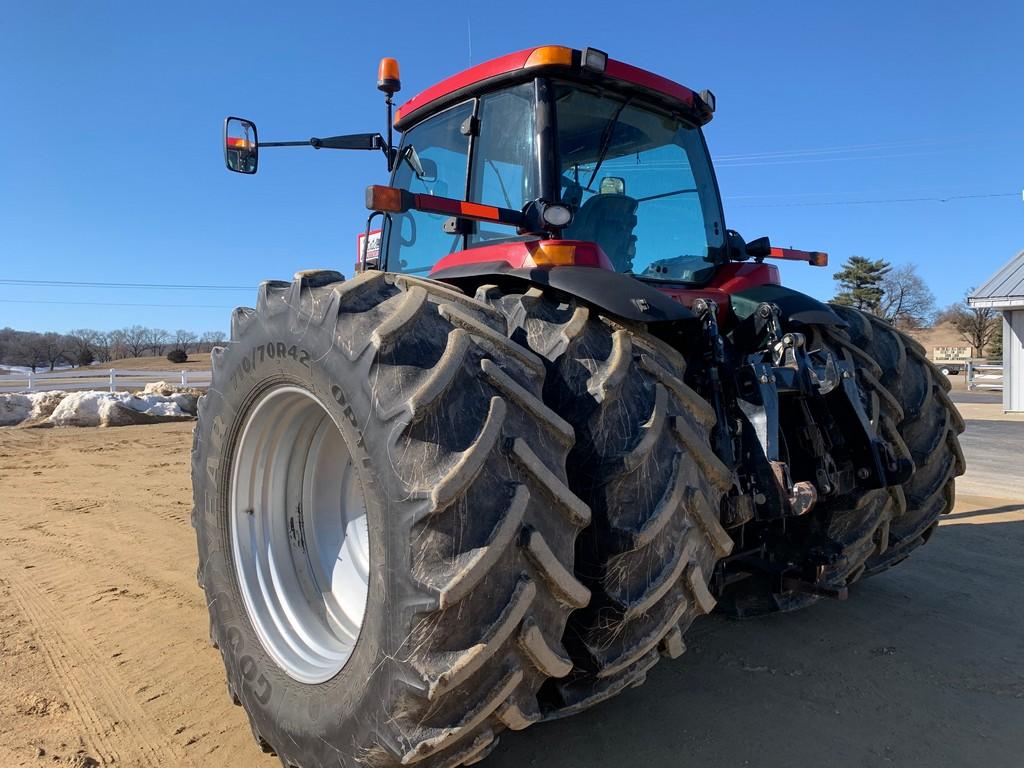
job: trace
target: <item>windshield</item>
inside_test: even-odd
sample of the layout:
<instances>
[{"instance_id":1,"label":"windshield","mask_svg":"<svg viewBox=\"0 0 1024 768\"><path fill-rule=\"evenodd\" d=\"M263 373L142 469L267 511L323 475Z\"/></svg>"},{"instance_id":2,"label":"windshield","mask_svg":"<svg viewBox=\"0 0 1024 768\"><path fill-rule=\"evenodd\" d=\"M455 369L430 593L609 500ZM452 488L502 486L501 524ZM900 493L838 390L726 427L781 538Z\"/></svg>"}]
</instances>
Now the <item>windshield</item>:
<instances>
[{"instance_id":1,"label":"windshield","mask_svg":"<svg viewBox=\"0 0 1024 768\"><path fill-rule=\"evenodd\" d=\"M633 103L628 99L583 90L577 85L556 85L558 139L562 201L575 209L572 224L562 233L565 238L598 242L617 270L647 279L702 283L712 272L723 239L720 206L700 131L671 116Z\"/></svg>"}]
</instances>

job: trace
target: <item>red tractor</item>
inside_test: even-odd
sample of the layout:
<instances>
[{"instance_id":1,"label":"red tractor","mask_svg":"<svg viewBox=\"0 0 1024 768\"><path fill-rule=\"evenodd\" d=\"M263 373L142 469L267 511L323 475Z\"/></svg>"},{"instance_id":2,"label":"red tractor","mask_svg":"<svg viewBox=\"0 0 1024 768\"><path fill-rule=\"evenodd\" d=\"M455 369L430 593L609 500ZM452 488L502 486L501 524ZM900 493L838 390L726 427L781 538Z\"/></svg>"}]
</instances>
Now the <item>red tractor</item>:
<instances>
[{"instance_id":1,"label":"red tractor","mask_svg":"<svg viewBox=\"0 0 1024 768\"><path fill-rule=\"evenodd\" d=\"M391 113L391 97L399 88L397 63L384 59L377 86L387 94L388 132L261 144L251 122L230 117L225 124L226 161L232 171L255 173L261 146L380 150L390 171L390 185L368 188L366 242L379 231L380 251L372 269L362 253L353 279L331 270L312 270L260 285L256 306L233 311L230 344L213 352L213 385L201 402L192 466L200 575L232 697L245 707L259 743L288 765L459 766L483 760L502 731L581 711L641 681L660 657L681 655L690 622L716 607L742 617L797 608L825 597L844 598L851 583L902 560L932 535L965 465L956 438L963 426L939 376L916 343L869 314L820 302L783 286L769 257L827 264L826 254L773 248L765 237L748 243L727 227L702 128L714 115L715 97L589 50L546 45L483 63L431 87Z\"/></svg>"}]
</instances>

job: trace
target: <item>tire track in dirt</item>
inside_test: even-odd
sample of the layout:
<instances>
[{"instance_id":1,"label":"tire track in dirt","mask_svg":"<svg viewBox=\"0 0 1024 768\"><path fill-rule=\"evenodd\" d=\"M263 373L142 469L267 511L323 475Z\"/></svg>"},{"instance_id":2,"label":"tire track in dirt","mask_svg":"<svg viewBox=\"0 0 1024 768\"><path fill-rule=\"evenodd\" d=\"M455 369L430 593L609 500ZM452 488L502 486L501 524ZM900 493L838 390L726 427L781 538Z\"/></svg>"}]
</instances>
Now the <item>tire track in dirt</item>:
<instances>
[{"instance_id":1,"label":"tire track in dirt","mask_svg":"<svg viewBox=\"0 0 1024 768\"><path fill-rule=\"evenodd\" d=\"M143 765L159 768L168 764L162 755L171 755L177 765L195 765L176 745L160 737L159 729L154 727L138 705L122 693L124 684L116 679L87 638L58 613L44 593L27 580L8 572L4 578L18 607L31 621L39 644L53 673L67 696L70 705L87 729L88 737L105 763L121 763L119 753L107 735L121 729ZM108 713L104 717L93 704L97 700ZM82 665L71 664L68 659L81 659Z\"/></svg>"},{"instance_id":2,"label":"tire track in dirt","mask_svg":"<svg viewBox=\"0 0 1024 768\"><path fill-rule=\"evenodd\" d=\"M0 648L12 688L0 690L9 717L0 718L0 765L35 765L35 749L46 746L46 760L75 747L105 766L199 766L215 768L276 765L276 759L261 754L255 746L242 711L230 703L220 656L208 646L207 614L202 593L195 585L195 542L189 519L190 503L188 453L191 442L190 423L114 429L0 430L0 582L0 610L18 617L20 628L11 627L7 652ZM22 699L30 702L38 690L49 691L50 698L67 698L63 720L16 710ZM11 651L28 654L21 663Z\"/></svg>"}]
</instances>

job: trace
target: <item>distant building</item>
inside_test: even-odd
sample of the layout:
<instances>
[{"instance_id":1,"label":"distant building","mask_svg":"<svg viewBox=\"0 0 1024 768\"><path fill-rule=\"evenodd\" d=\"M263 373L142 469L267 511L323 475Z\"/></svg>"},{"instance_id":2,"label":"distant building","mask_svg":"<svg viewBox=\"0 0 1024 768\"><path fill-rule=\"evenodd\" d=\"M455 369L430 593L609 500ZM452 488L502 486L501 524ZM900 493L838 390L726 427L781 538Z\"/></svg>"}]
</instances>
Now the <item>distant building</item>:
<instances>
[{"instance_id":1,"label":"distant building","mask_svg":"<svg viewBox=\"0 0 1024 768\"><path fill-rule=\"evenodd\" d=\"M1001 310L1003 319L1003 403L1005 411L1024 412L1024 251L1022 251L968 298L971 307Z\"/></svg>"}]
</instances>

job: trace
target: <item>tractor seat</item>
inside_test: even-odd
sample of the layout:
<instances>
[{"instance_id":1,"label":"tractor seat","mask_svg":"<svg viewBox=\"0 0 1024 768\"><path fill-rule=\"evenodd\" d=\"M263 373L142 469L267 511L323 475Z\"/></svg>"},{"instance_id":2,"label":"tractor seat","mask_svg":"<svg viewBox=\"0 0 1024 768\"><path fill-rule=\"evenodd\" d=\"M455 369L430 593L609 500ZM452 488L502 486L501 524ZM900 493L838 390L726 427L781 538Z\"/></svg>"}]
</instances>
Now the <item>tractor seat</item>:
<instances>
[{"instance_id":1,"label":"tractor seat","mask_svg":"<svg viewBox=\"0 0 1024 768\"><path fill-rule=\"evenodd\" d=\"M617 272L631 272L637 237L632 233L637 224L637 200L626 195L616 194L597 194L586 201L576 212L572 222L563 232L564 238L598 243L608 257Z\"/></svg>"}]
</instances>

